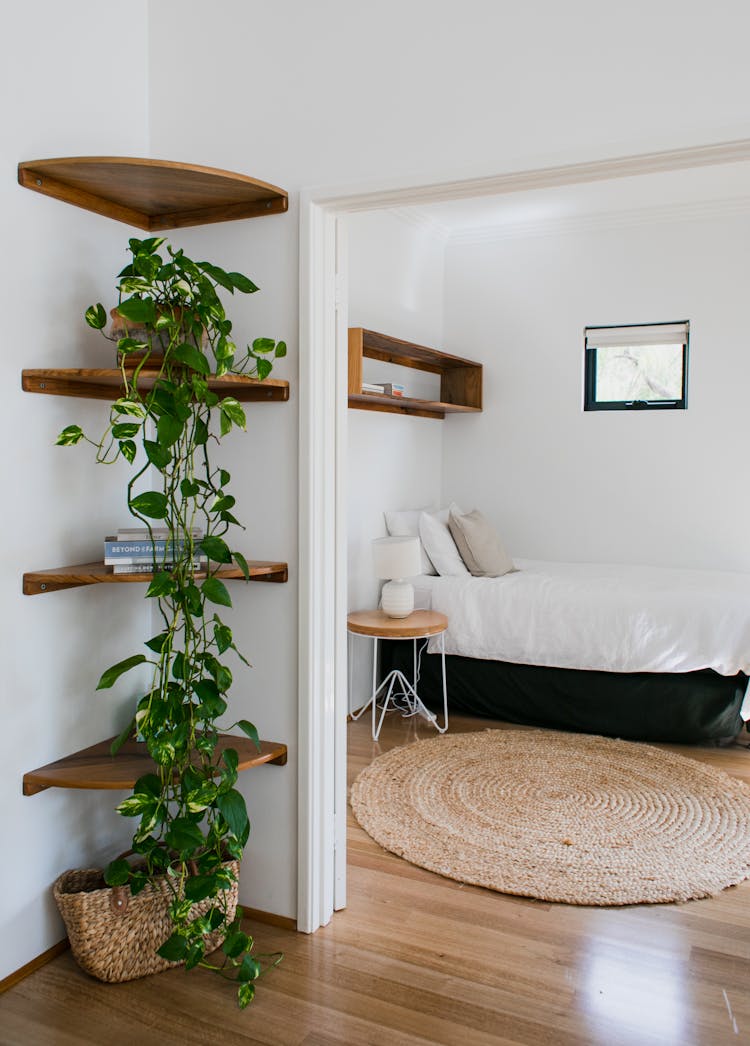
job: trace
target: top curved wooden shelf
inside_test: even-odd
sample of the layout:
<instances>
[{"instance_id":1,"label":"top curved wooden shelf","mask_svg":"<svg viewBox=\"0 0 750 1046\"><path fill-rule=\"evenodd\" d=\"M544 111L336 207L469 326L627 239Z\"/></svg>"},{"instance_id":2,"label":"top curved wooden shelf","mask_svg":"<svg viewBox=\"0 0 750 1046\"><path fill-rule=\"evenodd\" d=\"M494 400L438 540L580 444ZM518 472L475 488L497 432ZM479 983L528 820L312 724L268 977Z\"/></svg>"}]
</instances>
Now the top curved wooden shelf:
<instances>
[{"instance_id":1,"label":"top curved wooden shelf","mask_svg":"<svg viewBox=\"0 0 750 1046\"><path fill-rule=\"evenodd\" d=\"M18 164L18 182L24 187L150 232L254 217L285 212L289 206L287 192L275 186L234 172L184 163L131 157L71 157L28 161Z\"/></svg>"}]
</instances>

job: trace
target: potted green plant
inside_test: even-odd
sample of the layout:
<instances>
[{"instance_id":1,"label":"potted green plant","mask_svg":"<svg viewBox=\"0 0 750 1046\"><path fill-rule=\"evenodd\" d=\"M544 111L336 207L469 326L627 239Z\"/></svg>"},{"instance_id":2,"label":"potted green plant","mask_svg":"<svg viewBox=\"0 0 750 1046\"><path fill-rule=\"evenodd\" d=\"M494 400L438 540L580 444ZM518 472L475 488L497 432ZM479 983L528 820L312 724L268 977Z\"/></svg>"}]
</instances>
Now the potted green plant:
<instances>
[{"instance_id":1,"label":"potted green plant","mask_svg":"<svg viewBox=\"0 0 750 1046\"><path fill-rule=\"evenodd\" d=\"M240 355L218 291L254 293L258 287L245 276L204 261L196 262L158 238L129 240L130 261L119 275L117 315L137 336L126 333L116 341L123 390L111 404L108 426L101 439L89 440L78 425L67 426L56 440L61 446L92 442L99 462L108 463L123 457L133 468L127 488L128 511L152 536L155 525L167 531L166 551L153 555L153 576L144 594L158 609L161 628L145 642L148 653L138 652L103 671L97 688L109 688L125 673L141 665L151 666L151 682L136 704L133 717L113 746L113 753L134 733L145 743L157 769L136 782L132 793L117 808L121 815L138 819L131 844L138 863L115 859L104 872L110 888L128 888L132 897L156 884L167 897L171 933L157 951L163 961L214 968L237 982L240 1007L250 1003L261 967L230 900L236 893L236 867L248 838L249 824L244 798L235 786L238 773L237 751L219 746L220 720L226 716L232 671L224 656L231 653L247 664L220 612L231 605L229 590L215 572L224 564L237 563L248 579L248 564L229 539L230 530L238 526L228 472L212 463L211 447L234 428L245 428L245 413L236 398L211 391L208 375L242 374L263 380L271 372L272 360L286 354L285 343L259 337ZM85 318L92 328L103 331L108 318L103 305L89 307ZM238 728L258 744L256 727L243 718L221 730ZM212 962L207 955L223 937L221 963ZM200 556L209 557L205 574L195 569Z\"/></svg>"}]
</instances>

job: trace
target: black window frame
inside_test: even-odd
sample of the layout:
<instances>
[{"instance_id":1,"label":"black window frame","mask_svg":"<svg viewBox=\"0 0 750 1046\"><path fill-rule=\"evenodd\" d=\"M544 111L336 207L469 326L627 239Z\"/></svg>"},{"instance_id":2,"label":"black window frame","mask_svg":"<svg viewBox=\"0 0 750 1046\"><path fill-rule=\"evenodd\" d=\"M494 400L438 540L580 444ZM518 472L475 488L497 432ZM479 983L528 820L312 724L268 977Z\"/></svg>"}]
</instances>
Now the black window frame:
<instances>
[{"instance_id":1,"label":"black window frame","mask_svg":"<svg viewBox=\"0 0 750 1046\"><path fill-rule=\"evenodd\" d=\"M597 356L598 346L594 345L589 346L589 337L585 336L584 389L584 411L623 410L686 410L688 403L688 371L690 328L689 321L662 321L655 323L621 324L605 326L587 327L587 331L592 329L603 330L668 326L679 324L686 326L685 340L682 344L682 396L676 400L622 400L602 401L596 399Z\"/></svg>"}]
</instances>

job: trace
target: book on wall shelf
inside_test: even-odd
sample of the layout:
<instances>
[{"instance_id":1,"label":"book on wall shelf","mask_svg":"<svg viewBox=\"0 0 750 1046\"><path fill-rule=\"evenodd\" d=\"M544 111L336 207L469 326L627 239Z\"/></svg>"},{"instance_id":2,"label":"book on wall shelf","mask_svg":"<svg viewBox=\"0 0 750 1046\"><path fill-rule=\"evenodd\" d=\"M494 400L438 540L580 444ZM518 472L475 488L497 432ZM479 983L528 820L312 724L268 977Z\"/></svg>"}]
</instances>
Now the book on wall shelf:
<instances>
[{"instance_id":1,"label":"book on wall shelf","mask_svg":"<svg viewBox=\"0 0 750 1046\"><path fill-rule=\"evenodd\" d=\"M147 527L131 528L118 528L116 536L106 538L107 541L126 541L130 540L147 541L164 541L173 537L172 533L169 528L161 527L152 527L150 531ZM188 530L192 538L197 541L204 536L203 528L194 527ZM184 541L184 533L176 539Z\"/></svg>"},{"instance_id":2,"label":"book on wall shelf","mask_svg":"<svg viewBox=\"0 0 750 1046\"><path fill-rule=\"evenodd\" d=\"M185 535L174 537L167 528L152 529L150 533L147 528L121 528L115 536L107 536L104 541L104 566L113 568L113 573L151 573L154 569L169 570L173 569L175 560L183 555L188 542ZM208 557L203 554L199 544L204 534L201 528L192 528L191 533L194 554L192 569L196 571L205 571L208 566Z\"/></svg>"},{"instance_id":3,"label":"book on wall shelf","mask_svg":"<svg viewBox=\"0 0 750 1046\"><path fill-rule=\"evenodd\" d=\"M120 561L113 563L104 563L111 568L113 574L150 574L154 572L154 564L153 559L141 559L139 560ZM193 572L205 572L208 568L208 559L194 560L192 566ZM171 562L157 562L156 566L159 571L171 571L175 565Z\"/></svg>"},{"instance_id":4,"label":"book on wall shelf","mask_svg":"<svg viewBox=\"0 0 750 1046\"><path fill-rule=\"evenodd\" d=\"M362 393L401 397L405 397L405 387L403 384L390 382L384 383L376 383L362 382Z\"/></svg>"}]
</instances>

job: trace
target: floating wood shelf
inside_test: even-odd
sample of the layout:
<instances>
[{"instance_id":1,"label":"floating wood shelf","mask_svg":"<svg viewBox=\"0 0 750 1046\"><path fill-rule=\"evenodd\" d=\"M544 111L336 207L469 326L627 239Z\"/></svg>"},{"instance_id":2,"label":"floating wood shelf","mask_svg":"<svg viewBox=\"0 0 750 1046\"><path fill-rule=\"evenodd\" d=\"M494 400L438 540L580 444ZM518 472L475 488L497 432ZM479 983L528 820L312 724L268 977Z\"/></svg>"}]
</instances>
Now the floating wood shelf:
<instances>
[{"instance_id":1,"label":"floating wood shelf","mask_svg":"<svg viewBox=\"0 0 750 1046\"><path fill-rule=\"evenodd\" d=\"M55 368L51 369L26 369L22 371L22 387L26 392L54 395L110 400L116 398L123 386L122 372L118 369L96 369ZM208 385L213 391L230 395L242 402L286 402L289 398L289 382L270 378L263 381L240 375L225 375L221 377L208 377ZM158 367L144 367L139 376L138 385L141 390L149 390L159 373Z\"/></svg>"},{"instance_id":2,"label":"floating wood shelf","mask_svg":"<svg viewBox=\"0 0 750 1046\"><path fill-rule=\"evenodd\" d=\"M18 184L32 190L150 232L255 217L288 211L288 197L284 190L244 175L213 168L176 162L127 157L70 157L21 162L18 167Z\"/></svg>"},{"instance_id":3,"label":"floating wood shelf","mask_svg":"<svg viewBox=\"0 0 750 1046\"><path fill-rule=\"evenodd\" d=\"M150 757L145 743L132 740L126 742L115 757L110 754L113 737L92 746L25 774L23 778L23 795L32 795L51 787L82 789L110 789L123 790L131 788L142 775L156 772L156 765ZM227 748L234 748L239 754L238 770L244 770L266 763L285 765L287 761L287 745L262 740L260 753L253 741L243 736L221 735L216 751L218 755Z\"/></svg>"},{"instance_id":4,"label":"floating wood shelf","mask_svg":"<svg viewBox=\"0 0 750 1046\"><path fill-rule=\"evenodd\" d=\"M482 411L482 364L362 328L349 328L348 405L352 408L442 419L449 413L473 413ZM440 399L436 401L407 397L396 397L362 392L363 369L362 358L375 359L440 375Z\"/></svg>"},{"instance_id":5,"label":"floating wood shelf","mask_svg":"<svg viewBox=\"0 0 750 1046\"><path fill-rule=\"evenodd\" d=\"M474 413L482 410L480 408L457 404L404 397L388 396L372 393L361 393L359 394L350 394L348 398L349 406L358 409L396 413L442 419L449 413Z\"/></svg>"},{"instance_id":6,"label":"floating wood shelf","mask_svg":"<svg viewBox=\"0 0 750 1046\"><path fill-rule=\"evenodd\" d=\"M143 573L129 574L115 574L101 562L85 564L24 573L23 578L23 594L31 595L102 583L142 583L152 581L152 575ZM251 581L261 582L284 583L288 581L288 571L287 564L283 562L259 561L248 561ZM235 565L219 567L214 576L224 580L244 580L244 574L241 568ZM196 573L196 578L203 578L206 574Z\"/></svg>"}]
</instances>

